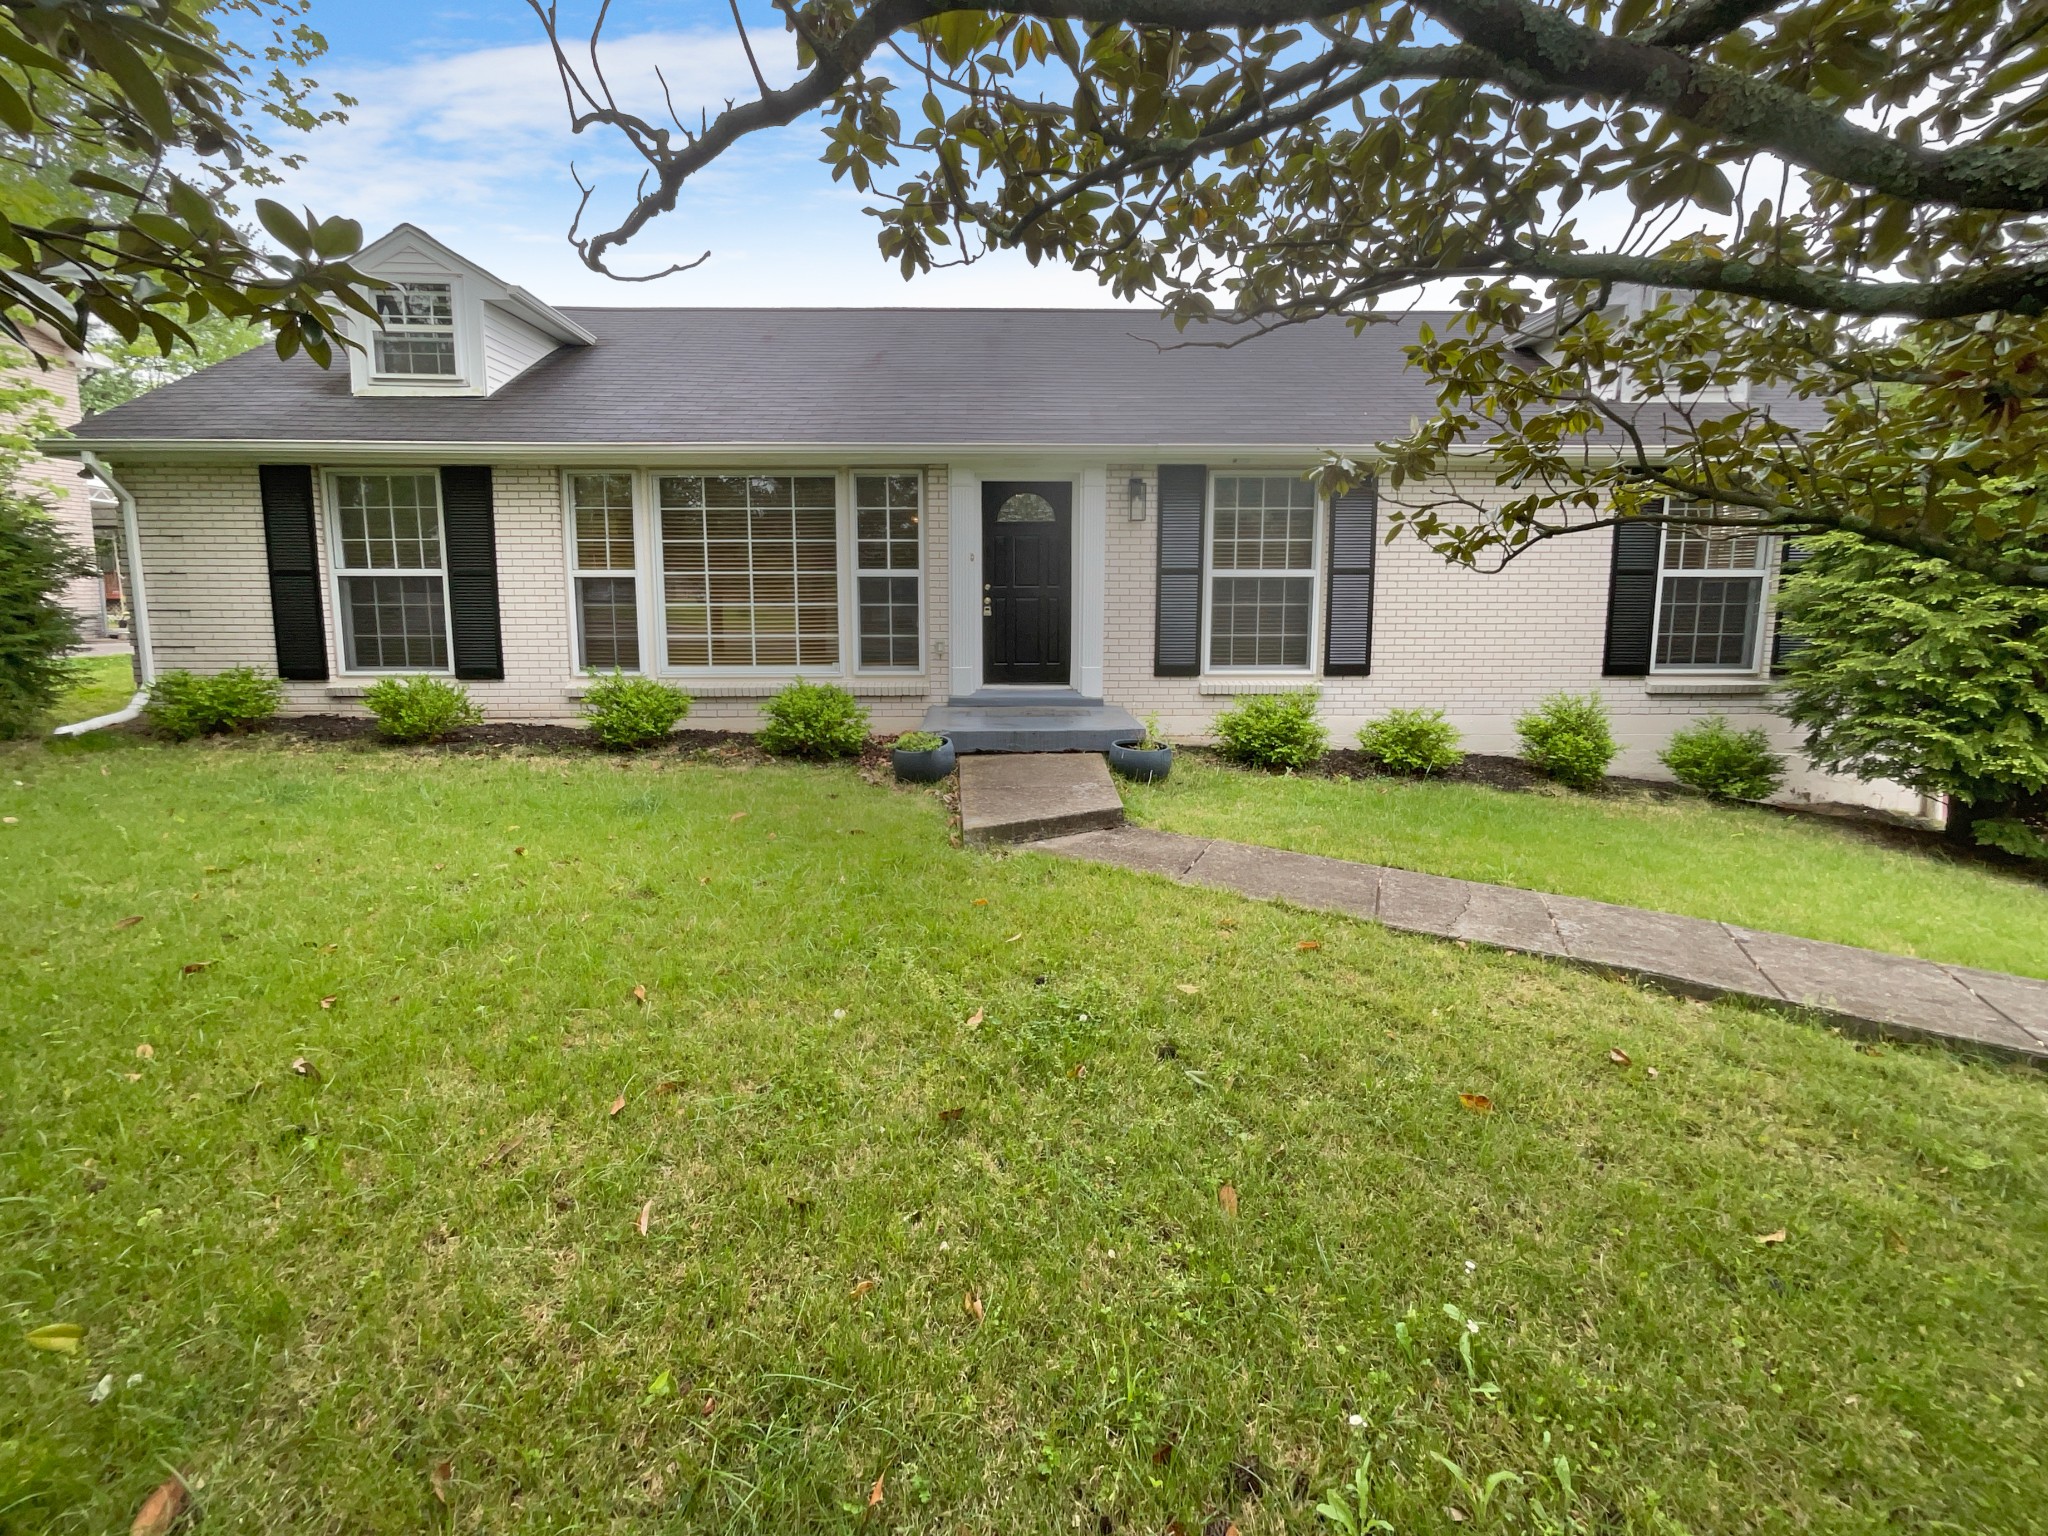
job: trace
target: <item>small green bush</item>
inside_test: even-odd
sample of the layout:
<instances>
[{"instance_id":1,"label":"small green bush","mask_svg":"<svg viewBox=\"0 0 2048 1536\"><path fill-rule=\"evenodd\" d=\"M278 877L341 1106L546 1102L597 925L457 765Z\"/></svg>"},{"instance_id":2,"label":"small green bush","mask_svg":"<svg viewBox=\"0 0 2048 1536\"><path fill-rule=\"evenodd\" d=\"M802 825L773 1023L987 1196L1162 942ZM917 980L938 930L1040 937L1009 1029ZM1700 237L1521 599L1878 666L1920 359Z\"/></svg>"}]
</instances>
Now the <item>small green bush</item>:
<instances>
[{"instance_id":1,"label":"small green bush","mask_svg":"<svg viewBox=\"0 0 2048 1536\"><path fill-rule=\"evenodd\" d=\"M1761 801L1775 792L1783 780L1786 760L1771 749L1763 729L1734 730L1722 716L1712 716L1676 732L1659 758L1680 782L1718 798Z\"/></svg>"},{"instance_id":2,"label":"small green bush","mask_svg":"<svg viewBox=\"0 0 2048 1536\"><path fill-rule=\"evenodd\" d=\"M401 743L434 741L461 727L480 723L484 716L463 685L446 679L424 675L411 677L386 677L367 689L363 703L377 717L382 734Z\"/></svg>"},{"instance_id":3,"label":"small green bush","mask_svg":"<svg viewBox=\"0 0 2048 1536\"><path fill-rule=\"evenodd\" d=\"M1517 720L1516 728L1522 743L1522 757L1531 767L1573 788L1589 788L1599 783L1619 748L1612 736L1604 705L1598 696L1557 693L1541 701L1536 709Z\"/></svg>"},{"instance_id":4,"label":"small green bush","mask_svg":"<svg viewBox=\"0 0 2048 1536\"><path fill-rule=\"evenodd\" d=\"M1319 691L1310 690L1249 696L1217 718L1216 731L1221 752L1235 761L1262 768L1305 769L1321 759L1329 736L1317 717Z\"/></svg>"},{"instance_id":5,"label":"small green bush","mask_svg":"<svg viewBox=\"0 0 2048 1536\"><path fill-rule=\"evenodd\" d=\"M928 752L937 750L944 745L944 738L939 734L920 730L903 733L896 738L892 745L894 749L909 752Z\"/></svg>"},{"instance_id":6,"label":"small green bush","mask_svg":"<svg viewBox=\"0 0 2048 1536\"><path fill-rule=\"evenodd\" d=\"M205 676L181 669L163 673L150 685L144 715L155 732L172 740L182 741L213 733L238 732L275 714L282 701L283 689L281 681L244 666Z\"/></svg>"},{"instance_id":7,"label":"small green bush","mask_svg":"<svg viewBox=\"0 0 2048 1536\"><path fill-rule=\"evenodd\" d=\"M689 712L693 700L684 690L648 677L614 673L592 682L580 707L594 737L605 746L615 748L637 748L662 740Z\"/></svg>"},{"instance_id":8,"label":"small green bush","mask_svg":"<svg viewBox=\"0 0 2048 1536\"><path fill-rule=\"evenodd\" d=\"M1393 772L1421 776L1456 768L1464 759L1459 747L1460 732L1446 721L1441 709L1395 709L1379 720L1369 723L1359 731L1358 740L1363 754Z\"/></svg>"},{"instance_id":9,"label":"small green bush","mask_svg":"<svg viewBox=\"0 0 2048 1536\"><path fill-rule=\"evenodd\" d=\"M771 754L829 758L857 755L867 743L869 712L841 687L796 681L782 689L762 706L767 722L759 734L760 745Z\"/></svg>"}]
</instances>

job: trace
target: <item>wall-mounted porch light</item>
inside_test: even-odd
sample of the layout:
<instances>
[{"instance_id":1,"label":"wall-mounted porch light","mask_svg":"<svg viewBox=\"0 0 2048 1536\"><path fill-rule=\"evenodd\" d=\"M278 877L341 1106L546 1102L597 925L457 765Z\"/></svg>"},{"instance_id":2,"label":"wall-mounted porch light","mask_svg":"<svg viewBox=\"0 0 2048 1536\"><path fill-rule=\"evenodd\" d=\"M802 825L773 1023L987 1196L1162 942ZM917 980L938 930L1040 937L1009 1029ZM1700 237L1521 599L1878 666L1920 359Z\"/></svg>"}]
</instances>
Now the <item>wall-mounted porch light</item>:
<instances>
[{"instance_id":1,"label":"wall-mounted porch light","mask_svg":"<svg viewBox=\"0 0 2048 1536\"><path fill-rule=\"evenodd\" d=\"M1147 483L1142 477L1131 477L1128 483L1129 520L1134 523L1146 521Z\"/></svg>"}]
</instances>

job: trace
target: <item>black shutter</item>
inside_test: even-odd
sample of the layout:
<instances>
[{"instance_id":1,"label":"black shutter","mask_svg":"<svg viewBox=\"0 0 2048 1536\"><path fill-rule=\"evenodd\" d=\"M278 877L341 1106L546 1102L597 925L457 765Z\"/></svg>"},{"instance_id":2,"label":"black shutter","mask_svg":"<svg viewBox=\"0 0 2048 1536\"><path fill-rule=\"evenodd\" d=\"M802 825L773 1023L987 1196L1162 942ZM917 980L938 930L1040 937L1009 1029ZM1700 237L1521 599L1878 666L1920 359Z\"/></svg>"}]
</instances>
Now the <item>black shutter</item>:
<instances>
[{"instance_id":1,"label":"black shutter","mask_svg":"<svg viewBox=\"0 0 2048 1536\"><path fill-rule=\"evenodd\" d=\"M1376 553L1378 545L1376 481L1370 478L1331 501L1331 538L1324 676L1366 676L1370 674Z\"/></svg>"},{"instance_id":2,"label":"black shutter","mask_svg":"<svg viewBox=\"0 0 2048 1536\"><path fill-rule=\"evenodd\" d=\"M316 681L328 678L314 519L312 469L302 465L261 465L259 473L278 677L291 680Z\"/></svg>"},{"instance_id":3,"label":"black shutter","mask_svg":"<svg viewBox=\"0 0 2048 1536\"><path fill-rule=\"evenodd\" d=\"M1158 471L1158 553L1155 641L1155 677L1198 676L1201 670L1202 548L1207 480L1205 465L1160 465Z\"/></svg>"},{"instance_id":4,"label":"black shutter","mask_svg":"<svg viewBox=\"0 0 2048 1536\"><path fill-rule=\"evenodd\" d=\"M1653 629L1662 533L1661 522L1627 521L1614 525L1603 672L1607 676L1647 676L1652 659ZM1661 514L1662 503L1654 503L1651 510Z\"/></svg>"},{"instance_id":5,"label":"black shutter","mask_svg":"<svg viewBox=\"0 0 2048 1536\"><path fill-rule=\"evenodd\" d=\"M440 472L445 561L455 677L468 680L501 680L504 676L496 563L491 469L486 466L442 468Z\"/></svg>"},{"instance_id":6,"label":"black shutter","mask_svg":"<svg viewBox=\"0 0 2048 1536\"><path fill-rule=\"evenodd\" d=\"M1771 675L1783 676L1787 659L1810 643L1806 637L1788 633L1785 628L1782 613L1775 614L1771 656ZM1810 558L1811 550L1803 541L1787 537L1783 543L1779 575L1780 591L1785 580Z\"/></svg>"}]
</instances>

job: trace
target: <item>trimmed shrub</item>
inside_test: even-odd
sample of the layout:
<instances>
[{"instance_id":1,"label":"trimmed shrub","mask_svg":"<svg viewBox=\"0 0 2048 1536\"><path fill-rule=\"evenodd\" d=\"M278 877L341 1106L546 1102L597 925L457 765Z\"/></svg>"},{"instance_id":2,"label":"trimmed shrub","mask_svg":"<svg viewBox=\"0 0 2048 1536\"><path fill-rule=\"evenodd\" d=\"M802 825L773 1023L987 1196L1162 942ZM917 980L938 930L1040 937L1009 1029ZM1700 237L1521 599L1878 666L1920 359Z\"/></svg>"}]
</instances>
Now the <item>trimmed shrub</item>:
<instances>
[{"instance_id":1,"label":"trimmed shrub","mask_svg":"<svg viewBox=\"0 0 2048 1536\"><path fill-rule=\"evenodd\" d=\"M1599 783L1620 748L1612 737L1605 708L1598 695L1559 693L1542 700L1536 709L1517 720L1516 728L1522 743L1522 757L1531 767L1571 787L1587 789Z\"/></svg>"},{"instance_id":2,"label":"trimmed shrub","mask_svg":"<svg viewBox=\"0 0 2048 1536\"><path fill-rule=\"evenodd\" d=\"M776 693L762 708L767 721L758 737L761 746L770 753L825 759L856 755L866 746L870 714L848 692L836 686L795 681Z\"/></svg>"},{"instance_id":3,"label":"trimmed shrub","mask_svg":"<svg viewBox=\"0 0 2048 1536\"><path fill-rule=\"evenodd\" d=\"M41 507L0 489L0 740L30 734L73 683L77 670L68 656L80 639L76 619L60 600L67 582L93 573L91 564Z\"/></svg>"},{"instance_id":4,"label":"trimmed shrub","mask_svg":"<svg viewBox=\"0 0 2048 1536\"><path fill-rule=\"evenodd\" d=\"M1760 728L1737 731L1723 717L1714 715L1676 732L1659 758L1680 782L1715 797L1742 800L1762 800L1774 793L1782 782L1786 765L1783 757L1771 750L1765 732Z\"/></svg>"},{"instance_id":5,"label":"trimmed shrub","mask_svg":"<svg viewBox=\"0 0 2048 1536\"><path fill-rule=\"evenodd\" d=\"M1225 756L1247 765L1271 769L1304 769L1319 761L1327 745L1327 732L1318 719L1319 691L1309 690L1249 696L1217 718L1216 729L1220 749Z\"/></svg>"},{"instance_id":6,"label":"trimmed shrub","mask_svg":"<svg viewBox=\"0 0 2048 1536\"><path fill-rule=\"evenodd\" d=\"M593 736L606 747L625 749L642 747L665 738L675 725L688 715L693 700L683 689L646 677L614 673L592 682L580 707Z\"/></svg>"},{"instance_id":7,"label":"trimmed shrub","mask_svg":"<svg viewBox=\"0 0 2048 1536\"><path fill-rule=\"evenodd\" d=\"M1443 711L1436 709L1396 709L1361 729L1358 736L1361 753L1395 773L1423 776L1457 767L1464 759L1459 747L1460 732L1444 719Z\"/></svg>"},{"instance_id":8,"label":"trimmed shrub","mask_svg":"<svg viewBox=\"0 0 2048 1536\"><path fill-rule=\"evenodd\" d=\"M438 677L424 675L411 677L386 677L367 689L363 703L377 717L382 734L399 742L424 742L436 740L461 727L478 724L484 716L462 684Z\"/></svg>"},{"instance_id":9,"label":"trimmed shrub","mask_svg":"<svg viewBox=\"0 0 2048 1536\"><path fill-rule=\"evenodd\" d=\"M282 681L245 666L206 676L181 669L163 673L150 685L143 713L154 731L176 742L207 734L238 732L275 714L283 699Z\"/></svg>"}]
</instances>

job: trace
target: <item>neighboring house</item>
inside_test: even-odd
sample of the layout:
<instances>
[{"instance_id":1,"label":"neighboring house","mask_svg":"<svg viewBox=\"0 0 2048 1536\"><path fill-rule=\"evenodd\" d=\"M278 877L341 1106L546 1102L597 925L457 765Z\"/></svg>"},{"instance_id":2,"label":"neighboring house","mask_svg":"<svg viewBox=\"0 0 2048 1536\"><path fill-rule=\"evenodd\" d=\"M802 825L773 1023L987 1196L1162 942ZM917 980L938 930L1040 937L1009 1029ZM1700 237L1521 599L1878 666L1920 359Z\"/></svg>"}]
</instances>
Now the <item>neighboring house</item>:
<instances>
[{"instance_id":1,"label":"neighboring house","mask_svg":"<svg viewBox=\"0 0 2048 1536\"><path fill-rule=\"evenodd\" d=\"M35 407L61 428L69 429L80 420L79 388L81 358L54 332L39 324L26 326L28 348L6 341L11 360L4 364L11 380L43 391L49 397ZM81 477L77 461L40 456L23 462L16 488L45 503L65 535L83 551L95 551L94 515L89 496L90 483ZM113 633L103 595L103 579L90 576L68 584L62 600L78 617L83 635L102 638Z\"/></svg>"},{"instance_id":2,"label":"neighboring house","mask_svg":"<svg viewBox=\"0 0 2048 1536\"><path fill-rule=\"evenodd\" d=\"M1591 689L1605 696L1626 749L1616 771L1657 775L1656 752L1685 721L1712 712L1789 734L1769 709L1775 541L1662 534L1652 526L1567 538L1491 576L1453 567L1411 537L1388 543L1370 485L1329 504L1302 477L1330 449L1362 454L1435 408L1424 379L1404 366L1401 328L1311 323L1228 349L1192 345L1156 314L1110 310L552 308L407 225L365 252L386 323L331 372L259 349L82 423L74 447L100 459L135 504L141 581L129 583L154 669L276 668L293 711L350 709L379 674L431 672L462 678L491 718L568 719L591 670L645 670L691 691L694 725L753 727L761 700L795 676L839 682L868 701L879 729L909 728L953 700L1017 710L1105 703L1198 736L1237 695L1317 686L1338 740L1393 705L1443 707L1477 751L1513 751L1513 719L1548 692ZM1839 799L1859 787L1805 774L1794 790ZM1477 496L1495 495L1490 467L1457 469Z\"/></svg>"}]
</instances>

